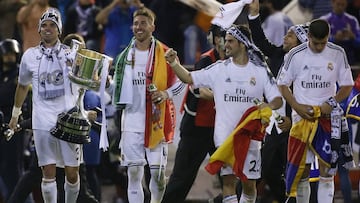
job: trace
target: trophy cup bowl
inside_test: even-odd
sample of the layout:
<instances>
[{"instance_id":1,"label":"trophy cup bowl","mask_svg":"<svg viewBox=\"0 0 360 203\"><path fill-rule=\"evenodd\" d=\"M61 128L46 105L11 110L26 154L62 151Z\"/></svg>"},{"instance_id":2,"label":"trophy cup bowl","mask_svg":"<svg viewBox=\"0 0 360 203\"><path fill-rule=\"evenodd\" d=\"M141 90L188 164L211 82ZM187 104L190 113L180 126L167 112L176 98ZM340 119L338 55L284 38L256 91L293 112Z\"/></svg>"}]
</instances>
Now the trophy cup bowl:
<instances>
[{"instance_id":1,"label":"trophy cup bowl","mask_svg":"<svg viewBox=\"0 0 360 203\"><path fill-rule=\"evenodd\" d=\"M77 84L86 89L91 89L97 91L99 90L101 77L100 75L103 63L104 57L107 57L106 56L98 52L86 49L81 49L77 52L73 65L72 70L69 74L69 78L72 82Z\"/></svg>"},{"instance_id":2,"label":"trophy cup bowl","mask_svg":"<svg viewBox=\"0 0 360 203\"><path fill-rule=\"evenodd\" d=\"M101 75L105 60L107 60L109 65L111 64L112 58L98 52L86 49L81 49L80 42L73 40L72 43L72 51L76 52L75 58L68 76L71 82L79 85L79 94L75 106L67 112L64 112L58 115L56 126L51 131L51 135L68 142L80 144L85 144L91 142L89 132L91 128L91 124L87 118L87 114L83 106L83 100L84 94L87 89L99 91L101 82L102 79L106 79L107 75L103 76ZM107 71L109 67L105 67Z\"/></svg>"}]
</instances>

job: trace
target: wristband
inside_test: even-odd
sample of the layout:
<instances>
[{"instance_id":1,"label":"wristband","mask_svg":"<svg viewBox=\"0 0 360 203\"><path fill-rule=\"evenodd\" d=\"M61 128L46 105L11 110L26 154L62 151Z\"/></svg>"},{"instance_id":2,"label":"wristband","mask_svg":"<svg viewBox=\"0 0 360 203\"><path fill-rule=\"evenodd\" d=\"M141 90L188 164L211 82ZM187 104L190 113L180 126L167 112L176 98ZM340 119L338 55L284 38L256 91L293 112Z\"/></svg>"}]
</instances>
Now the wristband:
<instances>
[{"instance_id":1,"label":"wristband","mask_svg":"<svg viewBox=\"0 0 360 203\"><path fill-rule=\"evenodd\" d=\"M334 97L330 97L326 102L328 104L333 108L336 108L338 104Z\"/></svg>"},{"instance_id":2,"label":"wristband","mask_svg":"<svg viewBox=\"0 0 360 203\"><path fill-rule=\"evenodd\" d=\"M254 16L250 14L248 15L248 19L251 20L253 20L259 17L260 14L259 13L255 15Z\"/></svg>"},{"instance_id":3,"label":"wristband","mask_svg":"<svg viewBox=\"0 0 360 203\"><path fill-rule=\"evenodd\" d=\"M19 117L22 112L20 107L13 106L12 115L12 117L17 118Z\"/></svg>"},{"instance_id":4,"label":"wristband","mask_svg":"<svg viewBox=\"0 0 360 203\"><path fill-rule=\"evenodd\" d=\"M177 60L172 61L174 62L169 63L170 66L173 67L176 65L177 65L178 61L177 63Z\"/></svg>"}]
</instances>

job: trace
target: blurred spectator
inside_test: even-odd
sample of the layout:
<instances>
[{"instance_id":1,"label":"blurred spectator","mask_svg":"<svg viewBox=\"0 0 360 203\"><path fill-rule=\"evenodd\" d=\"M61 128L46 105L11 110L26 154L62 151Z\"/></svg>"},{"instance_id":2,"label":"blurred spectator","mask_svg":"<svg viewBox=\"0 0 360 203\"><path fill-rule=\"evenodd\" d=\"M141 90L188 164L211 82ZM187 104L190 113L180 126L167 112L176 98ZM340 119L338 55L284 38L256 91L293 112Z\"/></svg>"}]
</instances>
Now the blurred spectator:
<instances>
[{"instance_id":1,"label":"blurred spectator","mask_svg":"<svg viewBox=\"0 0 360 203\"><path fill-rule=\"evenodd\" d=\"M65 22L64 33L66 35L70 33L76 33L82 36L86 43L86 47L91 50L100 51L100 41L102 34L100 27L95 21L96 15L100 12L101 8L95 5L95 0L77 0L67 11L67 18L72 19Z\"/></svg>"},{"instance_id":2,"label":"blurred spectator","mask_svg":"<svg viewBox=\"0 0 360 203\"><path fill-rule=\"evenodd\" d=\"M22 46L23 51L27 50L29 47L33 47L38 45L40 41L39 28L39 20L42 14L50 7L48 1L49 0L29 0L29 3L21 8L18 13L16 19L18 24L19 24L21 31L21 35L23 43Z\"/></svg>"},{"instance_id":3,"label":"blurred spectator","mask_svg":"<svg viewBox=\"0 0 360 203\"><path fill-rule=\"evenodd\" d=\"M209 29L210 21L213 18L200 11L196 11L192 9L182 15L184 21L187 25L183 28L184 40L184 54L184 64L189 65L194 65L199 58L200 54L205 52L211 48L211 45L208 43L206 30ZM184 17L188 15L188 21Z\"/></svg>"},{"instance_id":4,"label":"blurred spectator","mask_svg":"<svg viewBox=\"0 0 360 203\"><path fill-rule=\"evenodd\" d=\"M293 24L293 23L289 17L280 10L285 6L286 1L272 0L265 0L263 1L263 5L269 12L269 14L264 21L262 25L265 35L270 42L277 46L281 46L282 45L284 40L283 39L285 35L289 29Z\"/></svg>"},{"instance_id":5,"label":"blurred spectator","mask_svg":"<svg viewBox=\"0 0 360 203\"><path fill-rule=\"evenodd\" d=\"M75 0L49 0L49 5L52 7L58 8L59 12L60 12L63 24L67 23L66 22L67 17L68 18L66 14L66 12L69 7L74 1Z\"/></svg>"},{"instance_id":6,"label":"blurred spectator","mask_svg":"<svg viewBox=\"0 0 360 203\"><path fill-rule=\"evenodd\" d=\"M330 41L335 43L339 45L344 48L350 65L354 65L356 63L360 61L359 56L356 52L360 49L360 29L358 20L353 16L348 13L346 13L346 9L348 4L347 0L331 0L332 10L331 12L321 17L323 19L327 20L330 25L331 30L330 31Z\"/></svg>"},{"instance_id":7,"label":"blurred spectator","mask_svg":"<svg viewBox=\"0 0 360 203\"><path fill-rule=\"evenodd\" d=\"M312 12L312 19L316 19L326 14L331 11L332 7L331 6L331 0L298 0L299 6L306 9L310 9Z\"/></svg>"},{"instance_id":8,"label":"blurred spectator","mask_svg":"<svg viewBox=\"0 0 360 203\"><path fill-rule=\"evenodd\" d=\"M22 6L26 5L26 1L24 0L3 0L1 1L0 2L0 40L2 39L9 38L13 38L14 36L18 36L17 29L16 17L17 13Z\"/></svg>"},{"instance_id":9,"label":"blurred spectator","mask_svg":"<svg viewBox=\"0 0 360 203\"><path fill-rule=\"evenodd\" d=\"M331 4L331 0L312 0L314 1L313 12L313 19L316 19L329 12L331 12L332 8Z\"/></svg>"},{"instance_id":10,"label":"blurred spectator","mask_svg":"<svg viewBox=\"0 0 360 203\"><path fill-rule=\"evenodd\" d=\"M153 34L158 39L170 47L173 47L178 52L178 56L181 62L185 61L184 60L184 31L180 28L185 28L184 23L189 22L183 20L183 15L185 15L188 10L188 6L186 6L182 3L176 0L165 0L167 1L159 0L152 0L152 1L149 7L156 15L156 19L155 23L156 29Z\"/></svg>"},{"instance_id":11,"label":"blurred spectator","mask_svg":"<svg viewBox=\"0 0 360 203\"><path fill-rule=\"evenodd\" d=\"M105 41L104 48L103 52L107 55L115 59L118 53L122 51L128 44L133 35L131 28L132 24L132 15L136 8L142 6L140 0L129 0L131 1L123 0L113 0L109 5L104 8L97 14L96 18L96 22L102 25L104 31L105 37Z\"/></svg>"}]
</instances>

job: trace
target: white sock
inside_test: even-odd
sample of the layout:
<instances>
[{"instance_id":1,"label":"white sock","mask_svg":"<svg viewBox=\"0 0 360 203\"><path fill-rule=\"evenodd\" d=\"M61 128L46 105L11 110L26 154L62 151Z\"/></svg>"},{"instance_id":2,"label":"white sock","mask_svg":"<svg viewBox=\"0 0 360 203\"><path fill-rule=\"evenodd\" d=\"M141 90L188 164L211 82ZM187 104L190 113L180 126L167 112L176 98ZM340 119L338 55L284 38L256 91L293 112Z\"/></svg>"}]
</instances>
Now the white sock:
<instances>
[{"instance_id":1,"label":"white sock","mask_svg":"<svg viewBox=\"0 0 360 203\"><path fill-rule=\"evenodd\" d=\"M309 203L310 199L310 195L311 191L310 184L308 178L305 178L300 180L297 186L297 191L296 202L299 203Z\"/></svg>"},{"instance_id":2,"label":"white sock","mask_svg":"<svg viewBox=\"0 0 360 203\"><path fill-rule=\"evenodd\" d=\"M256 199L257 194L256 196L256 194L252 195L249 195L245 194L242 192L239 203L255 203Z\"/></svg>"},{"instance_id":3,"label":"white sock","mask_svg":"<svg viewBox=\"0 0 360 203\"><path fill-rule=\"evenodd\" d=\"M73 184L69 182L68 181L65 176L64 190L65 192L65 203L76 203L80 188L80 181L79 174L77 180L74 184Z\"/></svg>"},{"instance_id":4,"label":"white sock","mask_svg":"<svg viewBox=\"0 0 360 203\"><path fill-rule=\"evenodd\" d=\"M227 196L223 198L222 203L238 203L237 195L230 195L232 196Z\"/></svg>"},{"instance_id":5,"label":"white sock","mask_svg":"<svg viewBox=\"0 0 360 203\"><path fill-rule=\"evenodd\" d=\"M144 195L143 191L142 184L141 184L144 173L144 167L142 166L129 166L128 169L127 173L128 175L128 197L129 203L137 203L144 202Z\"/></svg>"},{"instance_id":6,"label":"white sock","mask_svg":"<svg viewBox=\"0 0 360 203\"><path fill-rule=\"evenodd\" d=\"M44 203L56 203L57 201L57 191L56 180L55 178L51 179L49 179L43 178L41 184L42 194L44 201Z\"/></svg>"},{"instance_id":7,"label":"white sock","mask_svg":"<svg viewBox=\"0 0 360 203\"><path fill-rule=\"evenodd\" d=\"M320 180L319 180L317 196L318 200L318 203L324 203L333 202L334 192L334 182L333 177L321 177L320 175Z\"/></svg>"},{"instance_id":8,"label":"white sock","mask_svg":"<svg viewBox=\"0 0 360 203\"><path fill-rule=\"evenodd\" d=\"M163 169L162 168L160 176L159 174L159 166L151 166L150 170L151 176L150 182L149 185L149 189L151 193L151 203L160 203L164 194L166 186L165 174L165 170Z\"/></svg>"}]
</instances>

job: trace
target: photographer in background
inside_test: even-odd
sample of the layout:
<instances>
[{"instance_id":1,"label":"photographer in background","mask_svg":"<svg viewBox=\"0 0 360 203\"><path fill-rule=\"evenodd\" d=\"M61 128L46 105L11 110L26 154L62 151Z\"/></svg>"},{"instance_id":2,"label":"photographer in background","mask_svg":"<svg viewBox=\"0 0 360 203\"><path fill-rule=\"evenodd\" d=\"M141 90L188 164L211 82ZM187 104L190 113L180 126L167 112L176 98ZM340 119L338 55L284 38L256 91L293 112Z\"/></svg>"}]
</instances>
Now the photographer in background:
<instances>
[{"instance_id":1,"label":"photographer in background","mask_svg":"<svg viewBox=\"0 0 360 203\"><path fill-rule=\"evenodd\" d=\"M0 101L0 110L3 114L2 126L5 128L1 130L0 139L0 176L3 181L5 186L4 191L0 191L5 200L7 200L12 192L24 169L23 162L24 164L24 136L17 134L21 134L24 132L22 131L17 132L11 139L7 140L4 135L7 124L10 120L14 100L14 96L17 84L17 79L19 62L21 55L20 46L17 40L11 39L6 39L0 42L0 94L4 95ZM30 114L30 107L26 101L24 104L22 117L28 117L27 111Z\"/></svg>"}]
</instances>

